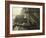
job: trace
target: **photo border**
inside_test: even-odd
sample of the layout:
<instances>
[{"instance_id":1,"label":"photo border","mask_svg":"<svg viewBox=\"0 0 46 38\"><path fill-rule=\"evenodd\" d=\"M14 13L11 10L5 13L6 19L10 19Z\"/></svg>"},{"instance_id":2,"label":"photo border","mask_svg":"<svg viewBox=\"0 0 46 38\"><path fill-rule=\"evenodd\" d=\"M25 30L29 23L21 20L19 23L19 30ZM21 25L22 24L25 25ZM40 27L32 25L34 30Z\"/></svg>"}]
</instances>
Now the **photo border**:
<instances>
[{"instance_id":1,"label":"photo border","mask_svg":"<svg viewBox=\"0 0 46 38\"><path fill-rule=\"evenodd\" d=\"M26 33L35 33L42 32L42 17L43 13L42 10L42 6L38 6L32 5L20 5L14 4L10 4L10 34L15 34ZM27 30L17 31L13 31L12 28L12 12L13 8L16 8L14 7L19 7L24 8L22 7L31 8L39 8L40 10L40 30Z\"/></svg>"},{"instance_id":2,"label":"photo border","mask_svg":"<svg viewBox=\"0 0 46 38\"><path fill-rule=\"evenodd\" d=\"M5 37L15 37L22 36L26 36L39 35L44 35L45 33L45 5L46 4L42 3L30 2L22 2L18 1L20 2L16 1L5 1ZM43 19L42 22L43 20L42 25L42 32L40 33L29 33L17 34L10 34L10 4L14 4L27 5L36 5L43 6L43 12L42 10L43 14Z\"/></svg>"}]
</instances>

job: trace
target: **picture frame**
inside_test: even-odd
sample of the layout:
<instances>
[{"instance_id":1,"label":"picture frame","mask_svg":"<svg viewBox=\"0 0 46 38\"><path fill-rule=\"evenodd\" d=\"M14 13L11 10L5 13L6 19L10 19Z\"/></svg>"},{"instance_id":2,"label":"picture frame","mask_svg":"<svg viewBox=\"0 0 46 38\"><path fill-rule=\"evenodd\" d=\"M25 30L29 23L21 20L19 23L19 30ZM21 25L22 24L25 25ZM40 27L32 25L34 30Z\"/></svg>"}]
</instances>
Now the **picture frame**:
<instances>
[{"instance_id":1,"label":"picture frame","mask_svg":"<svg viewBox=\"0 0 46 38\"><path fill-rule=\"evenodd\" d=\"M36 2L5 1L5 37L18 37L18 36L34 36L34 35L44 35L45 34L45 6L44 3L36 3ZM20 27L18 28L15 27L16 25L14 26L15 27L15 29L17 29L17 30L13 30L12 25L14 25L12 24L13 21L12 21L12 18L14 18L14 15L18 15L20 10L21 11L20 9L24 9L24 11L26 10L27 11L26 13L26 16L25 13L24 14L23 13L21 14L22 15L22 14L25 15L25 17L23 17L28 19L27 17L28 17L27 13L29 11L29 8L31 12L33 12L33 13L31 13L29 12L31 15L34 15L35 17L37 17L37 18L35 18L31 16L29 16L30 17L29 19L31 20L30 18L31 18L31 17L34 18L35 21L33 23L35 23L35 24L32 25L35 25L36 24L36 26L33 27L34 26L28 27L28 24L26 26L24 26L25 28L22 27L22 28ZM37 19L38 17L41 17L38 19L39 20L39 22L36 20L35 19ZM22 25L23 23L21 24L19 23L19 25ZM37 25L38 25L38 23L39 23L39 27ZM31 11L31 10L34 10L34 11ZM18 18L18 21L19 21L19 18ZM38 11L39 13L37 13ZM34 14L36 14L35 16ZM31 29L31 27L33 28ZM28 9L28 11L27 10ZM22 11L23 12L23 10ZM22 20L22 19L20 21ZM36 23L35 22L36 21ZM36 27L38 27L36 28ZM23 29L25 29L23 30ZM18 12L17 12L18 11ZM35 12L35 13L34 13ZM20 16L21 17L21 16ZM33 20L32 20L33 21ZM29 21L30 22L30 21ZM31 24L31 23L30 23ZM37 23L37 24L36 23ZM27 27L26 27L27 26ZM27 27L28 27L28 28ZM34 27L35 27L35 28ZM23 28L23 29L22 28ZM18 29L19 29L19 30ZM28 30L27 29L28 29ZM30 30L29 30L30 29Z\"/></svg>"}]
</instances>

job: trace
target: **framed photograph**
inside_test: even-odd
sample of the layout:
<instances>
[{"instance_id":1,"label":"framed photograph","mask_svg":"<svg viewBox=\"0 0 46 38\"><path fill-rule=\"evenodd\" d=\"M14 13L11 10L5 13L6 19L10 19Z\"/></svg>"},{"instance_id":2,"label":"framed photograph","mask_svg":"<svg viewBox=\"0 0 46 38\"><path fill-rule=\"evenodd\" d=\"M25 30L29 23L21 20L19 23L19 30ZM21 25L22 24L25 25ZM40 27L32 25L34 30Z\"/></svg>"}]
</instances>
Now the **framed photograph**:
<instances>
[{"instance_id":1,"label":"framed photograph","mask_svg":"<svg viewBox=\"0 0 46 38\"><path fill-rule=\"evenodd\" d=\"M45 10L44 3L40 3L30 2L22 2L18 1L20 2L16 1L6 1L5 4L5 24L6 22L5 27L5 36L8 37L15 37L22 36L26 36L39 35L44 35L45 33L45 11L44 13Z\"/></svg>"}]
</instances>

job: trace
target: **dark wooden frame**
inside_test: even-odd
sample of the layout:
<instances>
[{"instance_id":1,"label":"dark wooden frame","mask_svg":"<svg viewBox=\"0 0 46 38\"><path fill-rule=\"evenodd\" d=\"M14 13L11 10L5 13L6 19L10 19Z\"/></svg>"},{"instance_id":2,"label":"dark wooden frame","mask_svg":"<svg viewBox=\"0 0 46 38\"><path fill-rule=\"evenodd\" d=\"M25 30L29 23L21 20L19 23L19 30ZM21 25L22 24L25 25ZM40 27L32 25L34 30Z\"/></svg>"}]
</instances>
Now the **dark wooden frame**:
<instances>
[{"instance_id":1,"label":"dark wooden frame","mask_svg":"<svg viewBox=\"0 0 46 38\"><path fill-rule=\"evenodd\" d=\"M15 37L22 36L26 36L39 35L44 35L45 33L45 4L44 3L40 3L30 2L24 2L12 1L5 1L5 37ZM38 5L43 6L43 23L42 21L43 25L42 23L43 27L43 30L42 31L44 32L40 33L31 33L19 34L10 34L10 9L9 5L12 4L19 4L23 5L21 4L26 5Z\"/></svg>"}]
</instances>

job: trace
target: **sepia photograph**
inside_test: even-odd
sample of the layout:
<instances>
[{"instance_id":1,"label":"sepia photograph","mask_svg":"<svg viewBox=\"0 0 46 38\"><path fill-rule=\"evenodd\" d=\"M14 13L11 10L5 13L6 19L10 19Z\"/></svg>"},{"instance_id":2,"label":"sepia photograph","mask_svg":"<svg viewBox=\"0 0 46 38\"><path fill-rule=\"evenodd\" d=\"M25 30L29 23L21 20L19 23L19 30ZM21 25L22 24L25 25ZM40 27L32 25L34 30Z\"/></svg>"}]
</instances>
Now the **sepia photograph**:
<instances>
[{"instance_id":1,"label":"sepia photograph","mask_svg":"<svg viewBox=\"0 0 46 38\"><path fill-rule=\"evenodd\" d=\"M12 16L13 26L13 30L17 31L20 30L39 30L40 28L40 8L34 8L22 7L13 7L12 10Z\"/></svg>"},{"instance_id":2,"label":"sepia photograph","mask_svg":"<svg viewBox=\"0 0 46 38\"><path fill-rule=\"evenodd\" d=\"M13 34L28 33L33 33L42 32L42 14L43 16L42 10L42 6L29 5L21 5L15 4L11 4L10 7L10 33Z\"/></svg>"}]
</instances>

